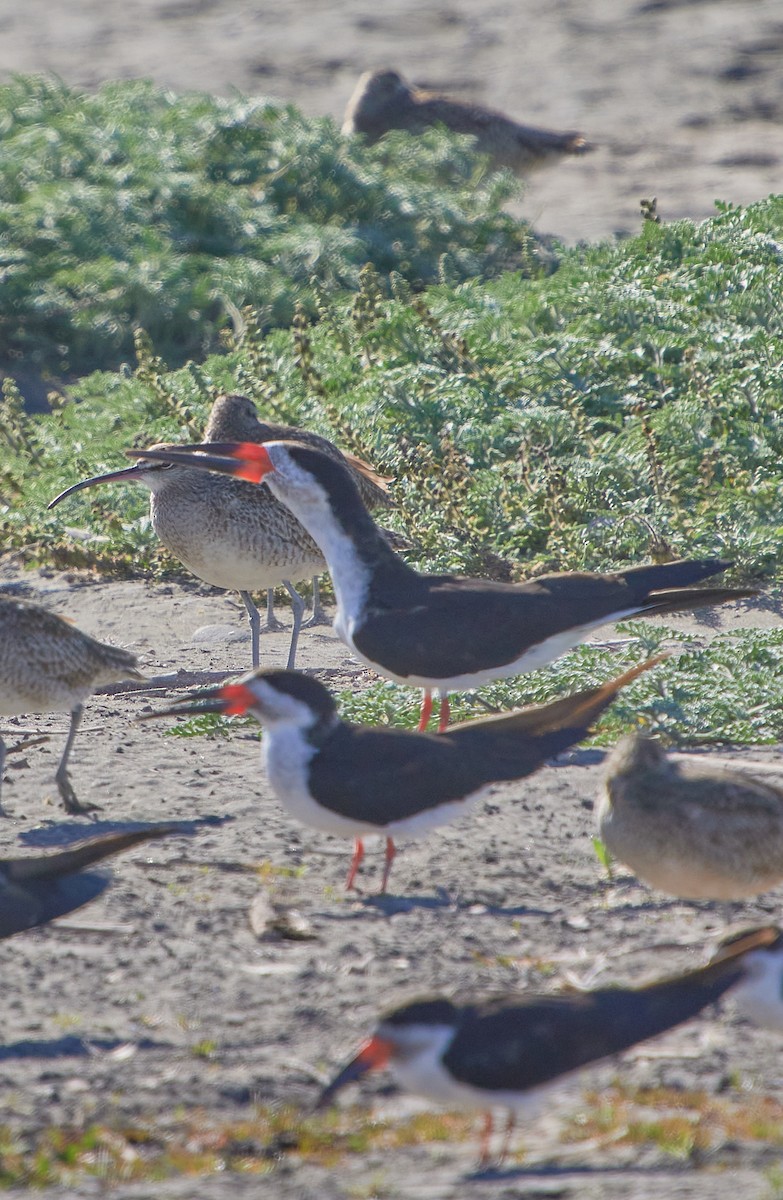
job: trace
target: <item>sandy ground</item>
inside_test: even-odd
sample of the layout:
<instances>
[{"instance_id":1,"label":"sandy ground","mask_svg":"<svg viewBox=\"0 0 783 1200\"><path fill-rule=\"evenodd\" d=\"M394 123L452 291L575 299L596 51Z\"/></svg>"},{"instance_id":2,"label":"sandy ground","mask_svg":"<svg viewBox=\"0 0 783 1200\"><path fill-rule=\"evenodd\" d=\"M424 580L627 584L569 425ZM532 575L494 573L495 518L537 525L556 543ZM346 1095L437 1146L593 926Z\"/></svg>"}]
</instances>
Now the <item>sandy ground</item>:
<instances>
[{"instance_id":1,"label":"sandy ground","mask_svg":"<svg viewBox=\"0 0 783 1200\"><path fill-rule=\"evenodd\" d=\"M0 1065L0 1124L22 1134L57 1123L150 1122L164 1134L199 1113L198 1122L240 1121L258 1101L310 1105L321 1081L353 1050L382 1006L455 984L487 992L516 987L649 979L702 961L707 940L724 928L726 915L714 906L691 907L652 896L623 873L608 884L593 854L591 804L600 776L600 753L580 750L523 784L500 788L469 818L403 848L392 874L392 896L378 900L380 849L369 848L364 898L342 892L350 846L298 825L276 805L260 772L257 741L243 731L229 740L165 737L168 722L139 724L132 719L167 697L143 693L97 696L90 701L71 765L79 798L103 805L95 820L64 817L52 779L68 720L64 715L3 720L10 741L25 730L52 732L52 741L7 761L0 853L58 845L81 835L138 821L216 817L191 838L177 838L122 856L109 894L73 918L0 944L5 1009ZM684 1164L650 1148L564 1144L570 1119L585 1108L582 1079L557 1092L541 1117L521 1130L519 1158L503 1174L466 1183L476 1144L436 1144L348 1157L336 1170L303 1164L293 1152L283 1155L268 1178L219 1177L120 1187L112 1196L168 1200L262 1196L320 1200L365 1196L428 1200L456 1197L767 1197L765 1172L777 1162L777 1148L763 1142L721 1144L702 1161ZM0 562L0 586L14 585L99 637L133 647L147 672L242 670L250 657L243 615L228 596L192 586L86 582L75 576L20 571L9 558ZM778 1039L744 1026L729 1012L700 1020L625 1058L619 1072L627 1082L721 1091L740 1105L756 1095L783 1096ZM367 678L328 629L303 635L300 664L339 689ZM273 901L298 909L312 925L311 941L260 941L249 927L248 908L261 887ZM380 1115L399 1117L419 1108L380 1080L363 1094ZM748 923L775 919L779 896L732 909L732 919ZM281 665L288 636L278 633L262 640L266 663ZM732 609L719 621L691 626L700 640L747 617ZM57 1192L57 1197L104 1195L103 1185L89 1181ZM612 1079L616 1066L588 1076L590 1085ZM215 1043L209 1059L197 1053L203 1042Z\"/></svg>"},{"instance_id":2,"label":"sandy ground","mask_svg":"<svg viewBox=\"0 0 783 1200\"><path fill-rule=\"evenodd\" d=\"M15 71L54 71L70 83L92 88L111 78L148 77L175 90L200 89L227 95L234 89L296 102L306 113L341 116L359 73L367 68L392 65L414 81L503 109L520 120L556 128L581 128L600 146L595 154L543 171L532 180L520 210L540 229L568 240L593 239L639 228L639 199L656 195L663 219L709 216L716 199L745 204L782 188L780 126L783 111L783 10L779 0L487 0L390 0L382 5L359 0L79 0L54 5L51 0L0 0L0 79Z\"/></svg>"}]
</instances>

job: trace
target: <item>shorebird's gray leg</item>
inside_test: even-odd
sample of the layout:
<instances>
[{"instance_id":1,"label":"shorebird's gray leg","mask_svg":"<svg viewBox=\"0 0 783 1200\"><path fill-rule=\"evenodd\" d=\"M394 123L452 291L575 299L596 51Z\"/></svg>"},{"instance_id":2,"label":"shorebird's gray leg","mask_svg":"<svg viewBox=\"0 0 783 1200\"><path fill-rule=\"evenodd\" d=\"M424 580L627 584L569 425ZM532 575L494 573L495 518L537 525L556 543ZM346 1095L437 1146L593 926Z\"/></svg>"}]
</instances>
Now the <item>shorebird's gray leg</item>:
<instances>
[{"instance_id":1,"label":"shorebird's gray leg","mask_svg":"<svg viewBox=\"0 0 783 1200\"><path fill-rule=\"evenodd\" d=\"M252 664L253 668L256 669L260 666L260 648L259 644L261 620L259 612L248 591L241 591L239 594L245 605L248 614L251 632L251 642Z\"/></svg>"},{"instance_id":2,"label":"shorebird's gray leg","mask_svg":"<svg viewBox=\"0 0 783 1200\"><path fill-rule=\"evenodd\" d=\"M274 588L267 589L267 603L265 632L279 632L285 630L285 625L276 618L274 611Z\"/></svg>"},{"instance_id":3,"label":"shorebird's gray leg","mask_svg":"<svg viewBox=\"0 0 783 1200\"><path fill-rule=\"evenodd\" d=\"M67 770L68 761L79 725L83 714L83 704L77 704L71 712L71 721L67 740L55 777L56 782L66 811L70 814L82 814L98 808L99 806L92 804L82 804L78 801L70 781Z\"/></svg>"},{"instance_id":4,"label":"shorebird's gray leg","mask_svg":"<svg viewBox=\"0 0 783 1200\"><path fill-rule=\"evenodd\" d=\"M316 576L312 578L312 613L308 620L302 624L302 628L312 628L317 626L328 625L331 623L321 603L320 597L319 578Z\"/></svg>"},{"instance_id":5,"label":"shorebird's gray leg","mask_svg":"<svg viewBox=\"0 0 783 1200\"><path fill-rule=\"evenodd\" d=\"M0 738L0 796L2 792L3 775L6 756L6 747L2 738ZM6 815L1 802L0 803L0 816Z\"/></svg>"},{"instance_id":6,"label":"shorebird's gray leg","mask_svg":"<svg viewBox=\"0 0 783 1200\"><path fill-rule=\"evenodd\" d=\"M302 624L302 619L305 607L304 601L291 582L286 580L284 585L288 592L291 599L293 618L293 627L287 665L288 670L294 670L299 634Z\"/></svg>"}]
</instances>

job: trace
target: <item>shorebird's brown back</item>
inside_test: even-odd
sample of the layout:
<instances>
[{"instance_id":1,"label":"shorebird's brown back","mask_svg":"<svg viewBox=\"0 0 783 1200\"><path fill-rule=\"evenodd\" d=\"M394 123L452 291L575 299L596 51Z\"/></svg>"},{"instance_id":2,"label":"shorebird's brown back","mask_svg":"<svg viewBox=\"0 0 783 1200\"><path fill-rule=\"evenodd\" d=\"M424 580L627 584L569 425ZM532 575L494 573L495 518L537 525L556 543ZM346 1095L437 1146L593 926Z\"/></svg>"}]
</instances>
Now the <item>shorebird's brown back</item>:
<instances>
[{"instance_id":1,"label":"shorebird's brown back","mask_svg":"<svg viewBox=\"0 0 783 1200\"><path fill-rule=\"evenodd\" d=\"M346 110L343 127L344 134L362 133L372 142L395 128L415 134L441 123L454 132L475 137L478 151L488 155L495 167L508 167L521 174L539 165L563 156L584 154L593 148L582 133L575 131L558 132L524 125L493 109L407 85L396 71L366 72L360 79Z\"/></svg>"},{"instance_id":2,"label":"shorebird's brown back","mask_svg":"<svg viewBox=\"0 0 783 1200\"><path fill-rule=\"evenodd\" d=\"M204 442L253 442L262 444L271 441L296 441L314 448L348 467L360 492L364 504L370 509L389 506L393 503L388 492L389 479L380 475L373 467L357 456L341 450L328 439L310 431L290 426L261 421L251 398L236 394L218 396L214 403L204 431Z\"/></svg>"}]
</instances>

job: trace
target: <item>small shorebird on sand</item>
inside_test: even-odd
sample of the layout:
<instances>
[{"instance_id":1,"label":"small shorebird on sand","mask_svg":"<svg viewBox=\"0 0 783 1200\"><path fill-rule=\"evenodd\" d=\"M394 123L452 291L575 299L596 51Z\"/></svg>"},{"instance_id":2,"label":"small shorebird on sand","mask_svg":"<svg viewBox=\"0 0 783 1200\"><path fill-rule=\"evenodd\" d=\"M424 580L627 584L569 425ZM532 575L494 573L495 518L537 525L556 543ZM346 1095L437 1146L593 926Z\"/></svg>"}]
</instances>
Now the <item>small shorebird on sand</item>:
<instances>
[{"instance_id":1,"label":"small shorebird on sand","mask_svg":"<svg viewBox=\"0 0 783 1200\"><path fill-rule=\"evenodd\" d=\"M518 780L533 774L550 758L582 740L603 710L612 702L619 690L660 660L651 659L603 685L536 707L459 724L439 736L391 728L351 725L340 720L332 694L317 680L294 672L257 672L231 684L185 696L171 707L142 718L217 712L229 715L251 713L265 728L261 749L266 773L279 802L296 818L327 833L355 839L355 850L345 887L351 889L364 854L363 837L381 834L387 841L381 893L386 891L397 837L413 837L463 816L488 784Z\"/></svg>"},{"instance_id":2,"label":"small shorebird on sand","mask_svg":"<svg viewBox=\"0 0 783 1200\"><path fill-rule=\"evenodd\" d=\"M346 109L342 129L343 135L364 134L371 143L395 128L417 134L436 124L442 124L456 133L471 135L476 139L476 149L490 158L493 168L508 167L521 174L568 155L582 155L593 148L582 133L571 131L562 133L523 125L493 109L409 86L395 70L366 71L360 78Z\"/></svg>"},{"instance_id":3,"label":"small shorebird on sand","mask_svg":"<svg viewBox=\"0 0 783 1200\"><path fill-rule=\"evenodd\" d=\"M83 702L97 687L125 679L143 680L144 676L138 671L135 656L126 650L99 642L39 605L0 595L0 715L14 715L68 711L71 717L69 732L55 778L66 811L73 814L87 812L96 806L79 804L66 769L83 710ZM5 746L0 738L0 784L2 780Z\"/></svg>"},{"instance_id":4,"label":"small shorebird on sand","mask_svg":"<svg viewBox=\"0 0 783 1200\"><path fill-rule=\"evenodd\" d=\"M259 489L241 481L213 476L207 482L190 471L165 464L142 463L83 480L66 489L49 503L49 510L74 493L100 483L120 481L138 482L150 488L150 517L153 528L163 545L198 578L216 587L239 592L248 613L251 630L253 667L259 666L261 619L250 593L285 586L292 600L293 624L287 667L293 670L305 604L292 582L313 578L327 568L320 549L292 513L266 487ZM294 438L328 447L328 453L348 465L354 479L362 479L365 493L377 505L379 496L385 496L384 480L358 458L347 456L320 436L286 427L253 426L254 405L246 397L228 396L217 399L206 429L237 428L252 430L254 439L263 429L283 429ZM161 444L156 449L183 449Z\"/></svg>"},{"instance_id":5,"label":"small shorebird on sand","mask_svg":"<svg viewBox=\"0 0 783 1200\"><path fill-rule=\"evenodd\" d=\"M21 931L50 921L85 905L101 894L109 886L111 875L105 872L89 872L84 869L110 856L148 840L156 839L181 831L175 823L136 830L111 833L78 843L62 851L41 856L7 859L0 859L0 938L7 938Z\"/></svg>"},{"instance_id":6,"label":"small shorebird on sand","mask_svg":"<svg viewBox=\"0 0 783 1200\"><path fill-rule=\"evenodd\" d=\"M776 939L777 929L758 929L716 963L640 988L613 987L591 991L524 996L520 994L464 1004L440 997L415 1000L384 1014L370 1040L323 1091L316 1107L327 1107L339 1089L373 1069L388 1065L401 1086L447 1107L483 1110L486 1114L480 1153L481 1166L488 1166L493 1107L507 1109L510 1116L499 1161L504 1159L516 1115L523 1110L533 1116L552 1084L561 1078L680 1025L743 983L754 951Z\"/></svg>"},{"instance_id":7,"label":"small shorebird on sand","mask_svg":"<svg viewBox=\"0 0 783 1200\"><path fill-rule=\"evenodd\" d=\"M252 442L262 444L270 441L291 440L310 446L347 465L366 507L371 511L378 508L389 507L392 503L388 490L388 479L380 475L365 461L346 451L342 451L329 440L311 431L261 420L255 405L250 398L239 394L225 394L215 398L204 432L204 442ZM318 576L314 574L311 581L313 594L313 612L310 620L302 622L301 629L329 623L320 602ZM268 589L266 626L268 630L283 629L274 616L273 589ZM254 659L253 666L259 666Z\"/></svg>"},{"instance_id":8,"label":"small shorebird on sand","mask_svg":"<svg viewBox=\"0 0 783 1200\"><path fill-rule=\"evenodd\" d=\"M600 835L609 852L646 883L670 895L689 900L741 900L783 883L783 788L698 757L670 759L658 741L636 733L621 740L607 759L604 786L595 811Z\"/></svg>"},{"instance_id":9,"label":"small shorebird on sand","mask_svg":"<svg viewBox=\"0 0 783 1200\"><path fill-rule=\"evenodd\" d=\"M742 982L732 990L731 998L741 1015L757 1026L783 1032L783 932L778 927L775 931L777 936L767 945L752 949L745 957L746 969ZM758 930L745 930L723 939L710 962L716 963L734 955L750 939L754 938Z\"/></svg>"},{"instance_id":10,"label":"small shorebird on sand","mask_svg":"<svg viewBox=\"0 0 783 1200\"><path fill-rule=\"evenodd\" d=\"M718 559L688 560L632 568L609 574L573 573L543 576L521 585L418 572L401 560L384 541L344 467L315 450L290 442L272 442L265 445L225 443L177 451L128 451L128 455L222 472L258 483L263 479L282 503L286 504L314 538L326 558L338 600L334 630L359 659L394 681L426 689L419 729L426 728L431 713L433 688L441 691L441 730L448 724L448 691L476 688L487 682L542 667L566 652L599 626L625 618L691 610L756 594L750 589L691 586L724 570L729 564Z\"/></svg>"}]
</instances>

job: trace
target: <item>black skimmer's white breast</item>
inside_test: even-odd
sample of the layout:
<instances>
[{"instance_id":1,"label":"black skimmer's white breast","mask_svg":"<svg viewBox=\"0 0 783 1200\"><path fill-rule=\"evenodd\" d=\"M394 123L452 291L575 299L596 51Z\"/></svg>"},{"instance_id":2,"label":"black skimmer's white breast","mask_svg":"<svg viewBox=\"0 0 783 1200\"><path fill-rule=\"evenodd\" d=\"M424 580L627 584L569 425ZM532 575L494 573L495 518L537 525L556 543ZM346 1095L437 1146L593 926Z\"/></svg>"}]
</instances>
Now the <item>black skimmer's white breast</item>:
<instances>
[{"instance_id":1,"label":"black skimmer's white breast","mask_svg":"<svg viewBox=\"0 0 783 1200\"><path fill-rule=\"evenodd\" d=\"M655 739L635 734L622 739L607 760L603 790L595 810L600 836L611 854L630 868L640 879L665 893L689 900L744 900L783 883L783 787L701 757L672 759Z\"/></svg>"},{"instance_id":2,"label":"black skimmer's white breast","mask_svg":"<svg viewBox=\"0 0 783 1200\"><path fill-rule=\"evenodd\" d=\"M706 967L636 989L623 987L544 995L513 995L463 1005L442 997L415 1000L382 1016L373 1036L323 1091L317 1107L329 1105L339 1090L372 1069L388 1066L402 1086L448 1107L490 1110L497 1107L516 1112L535 1107L543 1098L544 1091L560 1079L680 1025L743 984L751 961L777 938L777 929L760 929ZM486 1125L481 1159L486 1159L490 1123Z\"/></svg>"},{"instance_id":3,"label":"black skimmer's white breast","mask_svg":"<svg viewBox=\"0 0 783 1200\"><path fill-rule=\"evenodd\" d=\"M601 712L610 704L620 689L660 660L653 659L598 687L537 707L461 724L438 736L390 728L352 725L339 720L336 704L328 690L314 678L291 672L257 672L236 683L192 694L152 717L219 711L228 714L250 713L265 727L262 750L266 772L276 796L287 810L300 821L328 833L357 840L346 886L352 888L363 853L363 838L372 834L386 837L386 859L382 887L385 891L395 850L394 839L414 837L463 815L490 783L522 779L539 769L548 759L583 739Z\"/></svg>"},{"instance_id":4,"label":"black skimmer's white breast","mask_svg":"<svg viewBox=\"0 0 783 1200\"><path fill-rule=\"evenodd\" d=\"M55 778L66 812L77 813L88 811L90 806L80 805L68 776L68 761L83 711L83 702L98 686L125 679L144 679L137 668L135 656L126 650L99 642L41 606L22 600L0 596L0 714L11 715L65 711L70 713L70 729ZM0 738L0 784L2 780L5 748Z\"/></svg>"},{"instance_id":5,"label":"black skimmer's white breast","mask_svg":"<svg viewBox=\"0 0 783 1200\"><path fill-rule=\"evenodd\" d=\"M145 841L160 838L181 830L174 824L104 835L82 842L66 850L42 856L0 860L0 938L7 938L26 929L48 922L85 905L101 894L110 883L110 875L85 869L106 858Z\"/></svg>"},{"instance_id":6,"label":"black skimmer's white breast","mask_svg":"<svg viewBox=\"0 0 783 1200\"><path fill-rule=\"evenodd\" d=\"M718 559L690 560L633 568L610 574L570 573L553 575L518 584L419 573L402 561L383 540L345 467L314 450L294 443L271 443L261 446L249 443L212 445L181 451L129 451L132 456L185 464L268 484L277 497L292 510L324 552L339 603L334 629L356 656L382 674L398 682L440 692L468 688L541 667L566 652L602 624L632 616L655 615L734 600L753 594L752 589L700 588L693 586L730 565ZM447 706L441 713L441 729L448 720ZM421 728L430 712L425 701Z\"/></svg>"}]
</instances>

